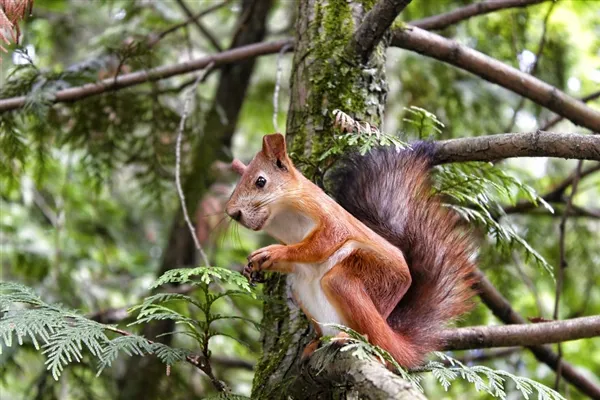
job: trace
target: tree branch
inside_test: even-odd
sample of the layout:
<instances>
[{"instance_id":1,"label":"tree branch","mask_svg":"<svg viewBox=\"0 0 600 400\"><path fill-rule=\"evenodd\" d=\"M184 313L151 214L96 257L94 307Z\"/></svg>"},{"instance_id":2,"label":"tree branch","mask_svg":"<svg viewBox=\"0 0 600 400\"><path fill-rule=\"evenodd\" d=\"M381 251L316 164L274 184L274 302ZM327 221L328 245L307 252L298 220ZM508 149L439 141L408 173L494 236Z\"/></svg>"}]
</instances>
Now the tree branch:
<instances>
[{"instance_id":1,"label":"tree branch","mask_svg":"<svg viewBox=\"0 0 600 400\"><path fill-rule=\"evenodd\" d=\"M542 196L542 199L548 202L558 202L562 201L565 190L572 185L577 175L574 173L555 186L553 190ZM515 205L503 208L506 214L520 213L538 207L538 206L531 202L520 202ZM596 164L582 171L578 179L582 179L596 172L600 171L600 164Z\"/></svg>"},{"instance_id":2,"label":"tree branch","mask_svg":"<svg viewBox=\"0 0 600 400\"><path fill-rule=\"evenodd\" d=\"M575 340L600 336L600 316L591 316L567 320L527 324L496 326L484 326L449 329L442 332L445 350L460 350L486 348L520 346L529 346Z\"/></svg>"},{"instance_id":3,"label":"tree branch","mask_svg":"<svg viewBox=\"0 0 600 400\"><path fill-rule=\"evenodd\" d=\"M446 13L408 22L411 26L415 26L425 30L441 30L451 25L464 21L473 17L490 13L496 11L511 8L518 8L541 3L550 0L487 0L456 9Z\"/></svg>"},{"instance_id":4,"label":"tree branch","mask_svg":"<svg viewBox=\"0 0 600 400\"><path fill-rule=\"evenodd\" d=\"M204 16L213 12L223 7L232 1L230 0L224 0L223 2L213 5L209 7L190 17L186 20L175 25L159 33L151 42L152 45L156 44L156 43L167 35L184 27L190 23L194 22L198 20Z\"/></svg>"},{"instance_id":5,"label":"tree branch","mask_svg":"<svg viewBox=\"0 0 600 400\"><path fill-rule=\"evenodd\" d=\"M423 400L427 398L410 383L393 373L380 363L371 359L361 360L354 356L351 351L341 352L336 345L331 345L314 353L303 367L301 373L295 381L289 392L294 394L295 399L315 399L327 389L331 392L333 387L341 391L350 390L355 394L360 394L360 399L377 400L395 399L400 400ZM352 397L352 393L345 393L347 398L359 398Z\"/></svg>"},{"instance_id":6,"label":"tree branch","mask_svg":"<svg viewBox=\"0 0 600 400\"><path fill-rule=\"evenodd\" d=\"M537 51L535 55L534 61L528 72L531 76L535 76L542 55L547 41L547 37L548 23L554 9L557 3L553 1L547 11L543 21L543 27L541 37L539 42ZM503 131L512 131L515 124L518 116L520 112L524 106L526 101L525 97L520 97L518 105L514 109L512 117L507 128Z\"/></svg>"},{"instance_id":7,"label":"tree branch","mask_svg":"<svg viewBox=\"0 0 600 400\"><path fill-rule=\"evenodd\" d=\"M196 19L192 12L184 1L185 0L175 0L179 6L184 12L188 18L197 28L202 35L210 42L214 49L221 53L222 48L216 39L201 22L197 17Z\"/></svg>"},{"instance_id":8,"label":"tree branch","mask_svg":"<svg viewBox=\"0 0 600 400\"><path fill-rule=\"evenodd\" d=\"M520 315L514 311L507 299L493 286L482 272L478 270L477 277L479 282L478 287L479 295L483 302L493 313L498 318L507 324L526 324L526 320ZM575 369L571 364L563 361L561 364L562 377L585 394L593 398L600 398L600 387ZM555 371L558 366L558 356L547 346L537 345L527 347L538 360L546 364Z\"/></svg>"},{"instance_id":9,"label":"tree branch","mask_svg":"<svg viewBox=\"0 0 600 400\"><path fill-rule=\"evenodd\" d=\"M253 370L255 366L254 362L242 359L229 357L225 356L212 355L210 359L212 364L227 368L236 368L249 370Z\"/></svg>"},{"instance_id":10,"label":"tree branch","mask_svg":"<svg viewBox=\"0 0 600 400\"><path fill-rule=\"evenodd\" d=\"M580 159L596 160L600 161L600 135L565 134L537 131L528 133L513 133L445 140L436 143L435 161L440 164L450 162L473 161L491 161L497 159L515 157L550 157Z\"/></svg>"},{"instance_id":11,"label":"tree branch","mask_svg":"<svg viewBox=\"0 0 600 400\"><path fill-rule=\"evenodd\" d=\"M529 99L542 106L547 108L581 126L600 133L600 112L588 107L582 102L568 95L556 88L540 80L479 52L462 45L457 42L412 26L394 31L392 45L419 53L445 62L470 72L488 81L499 85Z\"/></svg>"},{"instance_id":12,"label":"tree branch","mask_svg":"<svg viewBox=\"0 0 600 400\"><path fill-rule=\"evenodd\" d=\"M547 122L541 129L542 130L547 130L553 127L565 118L561 116L556 116ZM580 99L582 102L586 103L594 100L600 98L600 91L599 91L592 93Z\"/></svg>"},{"instance_id":13,"label":"tree branch","mask_svg":"<svg viewBox=\"0 0 600 400\"><path fill-rule=\"evenodd\" d=\"M52 102L66 102L73 101L151 81L155 81L203 69L213 62L215 68L224 65L251 59L262 55L278 53L284 46L291 44L292 40L288 38L270 42L265 42L241 46L212 55L181 63L122 75L97 82L57 91ZM24 106L27 100L27 96L20 96L0 100L0 113L20 108Z\"/></svg>"},{"instance_id":14,"label":"tree branch","mask_svg":"<svg viewBox=\"0 0 600 400\"><path fill-rule=\"evenodd\" d=\"M455 357L455 359L464 364L475 363L479 363L495 359L508 357L513 354L522 352L524 350L520 347L510 347L494 350L488 352L475 354L465 354L460 357ZM448 366L452 364L448 361L444 361L444 364Z\"/></svg>"},{"instance_id":15,"label":"tree branch","mask_svg":"<svg viewBox=\"0 0 600 400\"><path fill-rule=\"evenodd\" d=\"M395 19L400 13L412 0L379 0L365 16L362 23L355 31L349 45L352 54L359 58L361 64L366 64L371 54Z\"/></svg>"},{"instance_id":16,"label":"tree branch","mask_svg":"<svg viewBox=\"0 0 600 400\"><path fill-rule=\"evenodd\" d=\"M576 194L578 185L581 175L581 170L583 165L583 161L579 160L572 185L572 189L565 208L565 211L561 219L559 226L559 269L556 281L555 301L554 306L553 319L556 320L559 318L559 306L565 278L565 270L567 266L566 251L565 245L566 237L566 224L570 210L573 204L573 199ZM558 358L558 365L555 383L555 390L558 390L562 371L562 360L563 356L562 345L559 341L557 348Z\"/></svg>"}]
</instances>

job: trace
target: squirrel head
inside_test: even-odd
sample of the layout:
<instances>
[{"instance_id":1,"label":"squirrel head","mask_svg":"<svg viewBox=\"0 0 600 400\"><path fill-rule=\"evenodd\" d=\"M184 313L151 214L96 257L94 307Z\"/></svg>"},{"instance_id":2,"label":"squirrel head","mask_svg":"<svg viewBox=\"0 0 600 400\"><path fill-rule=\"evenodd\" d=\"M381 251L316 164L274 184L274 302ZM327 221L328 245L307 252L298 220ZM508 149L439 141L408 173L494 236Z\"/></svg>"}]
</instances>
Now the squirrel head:
<instances>
[{"instance_id":1,"label":"squirrel head","mask_svg":"<svg viewBox=\"0 0 600 400\"><path fill-rule=\"evenodd\" d=\"M262 150L258 152L251 162L246 166L239 160L233 160L231 167L242 176L240 180L226 205L226 213L232 218L248 228L257 231L263 229L270 217L282 203L290 192L290 186L297 184L296 172L293 164L287 154L285 138L279 133L263 136Z\"/></svg>"}]
</instances>

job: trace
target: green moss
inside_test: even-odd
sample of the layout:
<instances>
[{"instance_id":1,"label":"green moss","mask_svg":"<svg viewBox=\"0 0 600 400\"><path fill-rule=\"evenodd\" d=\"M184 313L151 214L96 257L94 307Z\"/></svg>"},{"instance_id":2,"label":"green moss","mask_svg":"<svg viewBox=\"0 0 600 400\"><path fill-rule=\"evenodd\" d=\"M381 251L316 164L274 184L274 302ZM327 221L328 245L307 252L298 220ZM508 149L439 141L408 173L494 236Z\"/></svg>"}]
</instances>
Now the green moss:
<instances>
[{"instance_id":1,"label":"green moss","mask_svg":"<svg viewBox=\"0 0 600 400\"><path fill-rule=\"evenodd\" d=\"M308 79L304 86L308 96L305 107L301 110L296 109L290 113L288 126L292 135L290 149L293 159L304 174L310 178L322 176L321 156L331 147L333 139L333 110L339 109L360 120L366 120L374 124L380 124L380 93L386 90L381 61L386 57L382 46L378 46L373 57L374 63L368 66L358 65L348 45L356 28L352 16L352 4L345 0L331 0L327 2L316 0L315 11L307 36L309 52L302 51L300 62L304 63L303 78ZM375 0L365 0L361 2L365 10L369 10L374 4Z\"/></svg>"},{"instance_id":2,"label":"green moss","mask_svg":"<svg viewBox=\"0 0 600 400\"><path fill-rule=\"evenodd\" d=\"M282 362L290 346L294 345L293 340L293 336L295 332L290 332L290 309L283 303L279 303L273 299L286 299L286 279L284 275L278 274L273 274L267 281L265 285L265 293L267 297L264 308L263 325L266 329L271 329L276 330L275 334L276 342L269 348L265 349L268 353L268 358L263 354L260 358L260 362L257 366L253 382L253 388L252 399L269 399L286 398L286 387L280 382L277 386L269 383L274 375L281 379L281 374ZM303 316L305 328L308 326L308 321ZM294 321L294 327L298 322Z\"/></svg>"},{"instance_id":3,"label":"green moss","mask_svg":"<svg viewBox=\"0 0 600 400\"><path fill-rule=\"evenodd\" d=\"M344 0L333 0L324 5L319 3L316 8L314 21L311 27L311 37L313 44L310 87L310 93L308 101L308 116L311 120L311 125L316 130L326 134L317 140L313 140L311 145L308 166L304 171L310 173L310 165L317 164L317 160L330 145L332 136L327 134L331 129L333 121L332 116L333 110L340 109L352 115L359 113L365 108L365 92L362 88L360 68L349 62L350 58L347 53L347 45L354 31L354 25L349 3ZM294 151L307 155L304 148L306 141L306 132L302 132L297 138L292 147ZM301 131L306 130L306 123Z\"/></svg>"},{"instance_id":4,"label":"green moss","mask_svg":"<svg viewBox=\"0 0 600 400\"><path fill-rule=\"evenodd\" d=\"M390 29L391 31L398 30L403 30L407 28L408 28L409 25L405 22L400 20L395 20L392 25Z\"/></svg>"},{"instance_id":5,"label":"green moss","mask_svg":"<svg viewBox=\"0 0 600 400\"><path fill-rule=\"evenodd\" d=\"M372 9L372 8L377 2L377 0L363 0L359 2L362 4L363 4L364 9L368 11Z\"/></svg>"}]
</instances>

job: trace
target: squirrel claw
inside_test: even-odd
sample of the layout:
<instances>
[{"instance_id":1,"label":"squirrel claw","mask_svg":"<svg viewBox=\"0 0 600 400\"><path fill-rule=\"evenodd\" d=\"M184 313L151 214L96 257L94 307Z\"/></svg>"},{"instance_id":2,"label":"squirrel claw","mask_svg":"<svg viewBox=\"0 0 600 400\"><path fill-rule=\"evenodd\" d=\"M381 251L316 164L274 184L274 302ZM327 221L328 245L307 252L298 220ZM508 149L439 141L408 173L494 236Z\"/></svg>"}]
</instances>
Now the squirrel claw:
<instances>
[{"instance_id":1,"label":"squirrel claw","mask_svg":"<svg viewBox=\"0 0 600 400\"><path fill-rule=\"evenodd\" d=\"M258 249L248 256L249 265L252 265L255 271L258 271L270 268L273 264L272 256L270 246L269 247Z\"/></svg>"},{"instance_id":2,"label":"squirrel claw","mask_svg":"<svg viewBox=\"0 0 600 400\"><path fill-rule=\"evenodd\" d=\"M261 272L262 271L256 271L251 262L250 261L244 268L242 272L242 275L247 278L251 286L256 286L256 283L261 283L265 282L265 280Z\"/></svg>"}]
</instances>

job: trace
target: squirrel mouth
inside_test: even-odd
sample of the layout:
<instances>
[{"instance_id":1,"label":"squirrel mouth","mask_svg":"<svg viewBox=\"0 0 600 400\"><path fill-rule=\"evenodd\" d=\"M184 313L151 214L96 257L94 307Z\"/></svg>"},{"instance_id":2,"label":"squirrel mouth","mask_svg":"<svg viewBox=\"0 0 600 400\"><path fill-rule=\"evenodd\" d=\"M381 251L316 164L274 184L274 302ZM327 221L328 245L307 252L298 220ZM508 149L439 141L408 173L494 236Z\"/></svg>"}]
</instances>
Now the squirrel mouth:
<instances>
[{"instance_id":1,"label":"squirrel mouth","mask_svg":"<svg viewBox=\"0 0 600 400\"><path fill-rule=\"evenodd\" d=\"M261 231L265 225L268 218L264 218L264 219L258 221L254 220L250 220L250 221L242 219L238 222L245 227L253 231Z\"/></svg>"}]
</instances>

